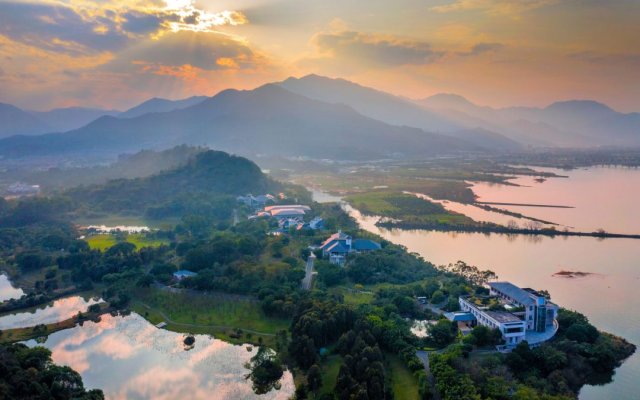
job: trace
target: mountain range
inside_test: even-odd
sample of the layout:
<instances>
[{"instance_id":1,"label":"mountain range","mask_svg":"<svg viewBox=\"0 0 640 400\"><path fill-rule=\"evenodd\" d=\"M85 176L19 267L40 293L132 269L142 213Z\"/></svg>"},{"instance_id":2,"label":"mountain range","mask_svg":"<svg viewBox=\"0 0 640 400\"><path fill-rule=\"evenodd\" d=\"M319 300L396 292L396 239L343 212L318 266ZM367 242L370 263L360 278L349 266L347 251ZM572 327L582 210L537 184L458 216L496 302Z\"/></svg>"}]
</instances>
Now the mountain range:
<instances>
[{"instance_id":1,"label":"mountain range","mask_svg":"<svg viewBox=\"0 0 640 400\"><path fill-rule=\"evenodd\" d=\"M345 80L309 75L302 78L291 78L251 90L225 90L212 97L196 96L177 101L153 98L124 112L83 109L54 110L47 113L31 113L0 103L0 146L0 156L17 157L95 152L114 154L150 149L164 149L178 144L203 145L240 154L340 159L360 159L435 156L474 152L520 151L527 146L551 147L640 146L640 113L622 114L598 102L577 100L554 103L544 108L524 107L494 108L477 105L458 95L440 94L419 100L402 98ZM82 126L77 126L100 114L98 118ZM35 135L7 137L12 134Z\"/></svg>"},{"instance_id":2,"label":"mountain range","mask_svg":"<svg viewBox=\"0 0 640 400\"><path fill-rule=\"evenodd\" d=\"M553 147L632 146L640 146L640 113L620 113L601 103L589 100L575 100L556 102L544 108L526 107L493 108L474 104L461 96L453 94L438 94L415 102L427 110L446 116L467 127L481 127L501 134L526 145Z\"/></svg>"}]
</instances>

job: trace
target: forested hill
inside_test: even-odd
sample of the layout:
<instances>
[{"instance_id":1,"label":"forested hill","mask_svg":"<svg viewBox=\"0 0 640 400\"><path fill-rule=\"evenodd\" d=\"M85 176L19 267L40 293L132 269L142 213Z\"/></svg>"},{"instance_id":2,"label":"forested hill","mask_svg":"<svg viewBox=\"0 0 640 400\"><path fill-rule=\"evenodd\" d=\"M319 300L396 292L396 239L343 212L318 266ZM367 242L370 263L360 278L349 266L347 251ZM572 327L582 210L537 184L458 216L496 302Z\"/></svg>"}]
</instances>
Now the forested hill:
<instances>
[{"instance_id":1,"label":"forested hill","mask_svg":"<svg viewBox=\"0 0 640 400\"><path fill-rule=\"evenodd\" d=\"M171 214L181 214L184 209L200 199L210 202L214 199L224 199L228 201L235 196L248 193L259 194L282 190L282 185L267 177L256 164L245 158L218 151L209 150L198 154L183 166L145 178L114 180L100 186L79 187L66 192L71 198L93 210L119 213L148 211L149 207L164 208Z\"/></svg>"}]
</instances>

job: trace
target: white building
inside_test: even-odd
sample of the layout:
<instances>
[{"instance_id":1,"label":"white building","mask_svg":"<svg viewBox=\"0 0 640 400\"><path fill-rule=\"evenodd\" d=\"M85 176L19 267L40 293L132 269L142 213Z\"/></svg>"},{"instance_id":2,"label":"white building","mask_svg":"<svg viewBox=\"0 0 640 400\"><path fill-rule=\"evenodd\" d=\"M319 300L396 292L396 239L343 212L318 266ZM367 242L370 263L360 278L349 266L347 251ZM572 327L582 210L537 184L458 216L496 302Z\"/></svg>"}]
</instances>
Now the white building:
<instances>
[{"instance_id":1,"label":"white building","mask_svg":"<svg viewBox=\"0 0 640 400\"><path fill-rule=\"evenodd\" d=\"M478 324L500 331L506 343L504 348L509 349L514 347L519 343L526 340L532 347L552 338L558 330L557 318L558 306L550 302L541 294L529 288L522 289L508 282L494 282L488 284L490 289L490 296L463 296L458 299L462 311L473 316L475 320L471 322L472 327ZM495 307L480 305L490 303L508 311L495 311Z\"/></svg>"},{"instance_id":2,"label":"white building","mask_svg":"<svg viewBox=\"0 0 640 400\"><path fill-rule=\"evenodd\" d=\"M513 313L517 315L522 314L527 325L527 330L541 332L545 332L548 328L553 326L554 320L557 318L558 306L550 302L541 294L529 288L522 289L509 282L493 282L488 284L490 288L490 294L501 298L506 305L513 309Z\"/></svg>"},{"instance_id":3,"label":"white building","mask_svg":"<svg viewBox=\"0 0 640 400\"><path fill-rule=\"evenodd\" d=\"M513 314L502 311L490 311L482 308L476 305L464 297L459 297L459 303L462 311L470 313L475 317L476 323L494 329L498 329L501 333L508 347L514 347L526 338L526 326L525 322Z\"/></svg>"}]
</instances>

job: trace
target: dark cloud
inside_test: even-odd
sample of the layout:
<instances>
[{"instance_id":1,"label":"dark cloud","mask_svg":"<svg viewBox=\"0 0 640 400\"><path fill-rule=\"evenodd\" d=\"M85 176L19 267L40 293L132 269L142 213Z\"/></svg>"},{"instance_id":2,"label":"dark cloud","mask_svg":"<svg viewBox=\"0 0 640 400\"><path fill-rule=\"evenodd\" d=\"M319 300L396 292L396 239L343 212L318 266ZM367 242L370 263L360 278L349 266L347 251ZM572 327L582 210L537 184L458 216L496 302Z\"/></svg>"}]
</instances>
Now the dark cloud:
<instances>
[{"instance_id":1,"label":"dark cloud","mask_svg":"<svg viewBox=\"0 0 640 400\"><path fill-rule=\"evenodd\" d=\"M319 33L314 38L314 42L320 52L326 54L330 54L342 60L349 60L353 62L384 67L390 67L410 64L419 65L433 63L443 56L442 52L434 51L428 42L413 41L368 34L352 31L344 31L337 33Z\"/></svg>"},{"instance_id":2,"label":"dark cloud","mask_svg":"<svg viewBox=\"0 0 640 400\"><path fill-rule=\"evenodd\" d=\"M136 34L149 34L157 31L162 27L164 19L160 15L150 14L134 11L130 11L123 14L124 21L121 26L124 31Z\"/></svg>"},{"instance_id":3,"label":"dark cloud","mask_svg":"<svg viewBox=\"0 0 640 400\"><path fill-rule=\"evenodd\" d=\"M469 51L465 52L458 52L457 54L461 56L475 56L500 50L505 46L499 43L478 43L472 47Z\"/></svg>"},{"instance_id":4,"label":"dark cloud","mask_svg":"<svg viewBox=\"0 0 640 400\"><path fill-rule=\"evenodd\" d=\"M19 42L47 50L75 54L88 53L94 51L111 51L122 47L128 40L126 35L118 31L113 20L108 18L86 20L79 14L71 8L57 5L47 4L10 2L0 2L0 34Z\"/></svg>"},{"instance_id":5,"label":"dark cloud","mask_svg":"<svg viewBox=\"0 0 640 400\"><path fill-rule=\"evenodd\" d=\"M247 23L246 17L242 13L231 11L225 11L218 13L210 13L195 9L192 5L180 10L168 10L163 8L132 10L113 10L106 7L93 14L90 10L77 10L69 6L41 3L30 3L0 0L0 34L18 42L46 50L74 55L89 54L107 51L118 51L139 40L143 40L151 36L174 30L212 31L220 25L235 25Z\"/></svg>"},{"instance_id":6,"label":"dark cloud","mask_svg":"<svg viewBox=\"0 0 640 400\"><path fill-rule=\"evenodd\" d=\"M116 72L130 71L133 65L155 65L167 67L178 67L187 64L203 70L214 70L225 69L231 66L239 68L251 68L259 61L253 51L245 44L227 35L214 32L203 32L182 31L173 33L166 33L158 40L145 40L118 54L115 60L106 65L107 69Z\"/></svg>"}]
</instances>

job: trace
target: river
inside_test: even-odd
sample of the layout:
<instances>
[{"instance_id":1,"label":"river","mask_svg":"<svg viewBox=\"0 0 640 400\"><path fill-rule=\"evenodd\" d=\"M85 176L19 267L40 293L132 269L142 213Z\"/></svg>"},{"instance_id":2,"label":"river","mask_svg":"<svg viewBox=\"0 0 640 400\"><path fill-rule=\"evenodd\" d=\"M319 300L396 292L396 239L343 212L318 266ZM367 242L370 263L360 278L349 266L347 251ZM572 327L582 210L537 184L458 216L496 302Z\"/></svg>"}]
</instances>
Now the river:
<instances>
[{"instance_id":1,"label":"river","mask_svg":"<svg viewBox=\"0 0 640 400\"><path fill-rule=\"evenodd\" d=\"M566 308L574 309L584 314L600 329L623 337L640 346L640 298L637 294L640 283L640 240L628 239L600 239L588 237L550 237L540 236L442 232L418 230L412 231L379 229L375 224L377 218L364 216L349 206L345 206L364 228L421 255L436 265L448 264L460 260L496 272L501 280L508 280L520 286L548 290L554 302ZM524 211L520 208L514 210L579 228L592 230L600 227L612 232L640 233L638 210L627 197L640 195L640 169L593 168L561 173L570 177L552 179L537 185L535 197L511 196L519 190L526 191L531 187L513 187L482 185L481 199L487 201L565 204L577 207L573 209L538 209L534 212ZM580 394L580 400L621 399L638 399L640 371L640 354L637 352L616 371L613 382L602 386L585 386ZM553 275L562 270L585 272L587 276L576 278L567 278ZM561 198L555 198L552 193L563 193ZM517 178L519 183L532 178ZM545 187L549 189L549 193L544 194ZM574 185L573 178L579 183Z\"/></svg>"}]
</instances>

